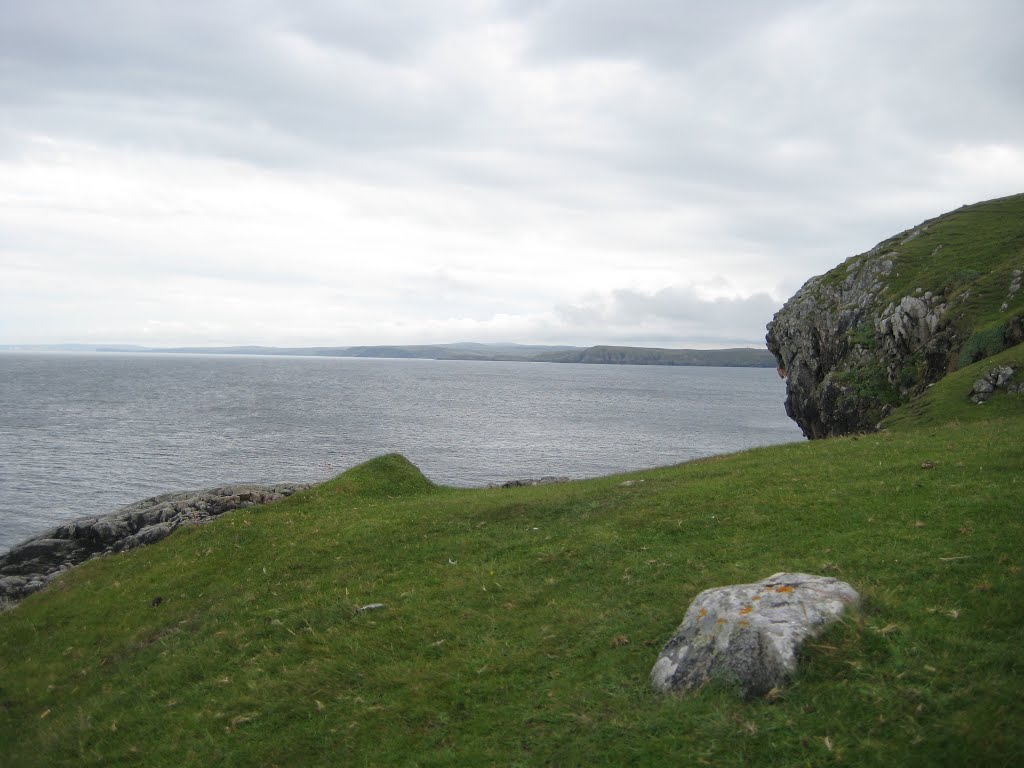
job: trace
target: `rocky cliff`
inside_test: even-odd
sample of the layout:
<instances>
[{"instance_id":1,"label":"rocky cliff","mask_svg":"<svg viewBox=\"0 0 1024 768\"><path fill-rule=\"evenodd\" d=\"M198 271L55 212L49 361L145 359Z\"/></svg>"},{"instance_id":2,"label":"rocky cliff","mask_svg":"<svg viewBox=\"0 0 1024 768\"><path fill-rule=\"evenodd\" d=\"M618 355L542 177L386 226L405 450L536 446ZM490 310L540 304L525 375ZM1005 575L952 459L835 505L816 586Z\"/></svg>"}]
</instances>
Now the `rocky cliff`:
<instances>
[{"instance_id":1,"label":"rocky cliff","mask_svg":"<svg viewBox=\"0 0 1024 768\"><path fill-rule=\"evenodd\" d=\"M965 207L930 220L886 240L804 284L768 324L767 345L787 383L786 411L811 439L872 430L890 409L910 399L955 367L982 359L1024 339L1024 302L1020 291L1024 260L1024 194Z\"/></svg>"}]
</instances>

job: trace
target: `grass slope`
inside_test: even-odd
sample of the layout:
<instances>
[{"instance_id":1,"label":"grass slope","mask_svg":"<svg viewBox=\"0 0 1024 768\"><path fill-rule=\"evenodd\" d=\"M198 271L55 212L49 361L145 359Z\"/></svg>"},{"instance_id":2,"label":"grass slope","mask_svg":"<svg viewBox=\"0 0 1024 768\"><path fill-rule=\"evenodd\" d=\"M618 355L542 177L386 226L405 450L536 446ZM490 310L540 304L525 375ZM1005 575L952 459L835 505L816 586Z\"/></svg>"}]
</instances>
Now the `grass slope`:
<instances>
[{"instance_id":1,"label":"grass slope","mask_svg":"<svg viewBox=\"0 0 1024 768\"><path fill-rule=\"evenodd\" d=\"M467 490L434 487L401 456L382 457L276 505L235 512L207 526L182 530L156 546L90 562L0 618L0 736L4 765L768 765L1020 765L1024 759L1024 522L1021 517L1024 398L1002 395L982 407L966 403L964 384L984 363L935 385L930 406L877 435L787 445L615 477L534 488ZM862 592L863 610L809 647L797 677L779 698L744 703L727 690L709 689L688 699L655 695L648 687L649 670L695 594L711 586L757 580L781 569L839 575ZM385 609L361 612L357 608L378 601Z\"/></svg>"},{"instance_id":2,"label":"grass slope","mask_svg":"<svg viewBox=\"0 0 1024 768\"><path fill-rule=\"evenodd\" d=\"M1017 397L997 396L982 404L973 403L968 399L973 383L994 367L1008 365L1017 371L1011 382L1016 383L1024 379L1024 345L1018 345L989 358L947 375L939 384L925 391L920 397L897 410L882 423L885 428L900 431L917 429L925 426L932 427L948 424L954 427L962 423L985 421L1002 417L1012 417L1020 412L1021 402Z\"/></svg>"}]
</instances>

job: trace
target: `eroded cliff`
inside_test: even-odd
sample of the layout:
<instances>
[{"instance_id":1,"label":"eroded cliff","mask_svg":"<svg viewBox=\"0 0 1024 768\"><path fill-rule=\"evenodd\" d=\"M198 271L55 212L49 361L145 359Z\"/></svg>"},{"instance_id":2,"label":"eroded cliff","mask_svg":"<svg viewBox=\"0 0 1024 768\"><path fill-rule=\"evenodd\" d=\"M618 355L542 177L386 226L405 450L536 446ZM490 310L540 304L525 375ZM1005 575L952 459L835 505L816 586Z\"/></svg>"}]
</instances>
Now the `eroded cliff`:
<instances>
[{"instance_id":1,"label":"eroded cliff","mask_svg":"<svg viewBox=\"0 0 1024 768\"><path fill-rule=\"evenodd\" d=\"M964 207L905 231L804 284L768 324L767 344L787 382L786 410L810 439L872 430L890 409L909 399L959 365L975 362L1023 339L1024 300L1020 291L1024 259L1024 194Z\"/></svg>"}]
</instances>

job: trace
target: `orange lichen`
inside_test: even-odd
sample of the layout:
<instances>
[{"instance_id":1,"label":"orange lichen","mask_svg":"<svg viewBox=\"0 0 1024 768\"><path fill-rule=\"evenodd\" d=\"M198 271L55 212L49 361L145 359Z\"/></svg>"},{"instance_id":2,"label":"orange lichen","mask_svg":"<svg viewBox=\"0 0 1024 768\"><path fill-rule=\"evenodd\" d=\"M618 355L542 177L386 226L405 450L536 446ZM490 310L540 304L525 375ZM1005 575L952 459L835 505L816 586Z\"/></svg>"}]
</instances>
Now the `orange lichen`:
<instances>
[{"instance_id":1,"label":"orange lichen","mask_svg":"<svg viewBox=\"0 0 1024 768\"><path fill-rule=\"evenodd\" d=\"M761 597L762 596L758 595L753 597L752 598L753 601L757 601L761 599Z\"/></svg>"},{"instance_id":2,"label":"orange lichen","mask_svg":"<svg viewBox=\"0 0 1024 768\"><path fill-rule=\"evenodd\" d=\"M790 593L794 591L794 587L787 585L780 585L775 588L776 593Z\"/></svg>"},{"instance_id":3,"label":"orange lichen","mask_svg":"<svg viewBox=\"0 0 1024 768\"><path fill-rule=\"evenodd\" d=\"M703 618L707 616L708 612L706 608L702 608L699 613L699 618Z\"/></svg>"},{"instance_id":4,"label":"orange lichen","mask_svg":"<svg viewBox=\"0 0 1024 768\"><path fill-rule=\"evenodd\" d=\"M752 612L753 608L752 606L747 606L740 609L739 612L740 615L746 615Z\"/></svg>"},{"instance_id":5,"label":"orange lichen","mask_svg":"<svg viewBox=\"0 0 1024 768\"><path fill-rule=\"evenodd\" d=\"M720 618L717 620L717 624L721 625L726 623L726 619L722 618Z\"/></svg>"},{"instance_id":6,"label":"orange lichen","mask_svg":"<svg viewBox=\"0 0 1024 768\"><path fill-rule=\"evenodd\" d=\"M745 627L749 625L748 621L746 619L742 619L739 623L741 627Z\"/></svg>"}]
</instances>

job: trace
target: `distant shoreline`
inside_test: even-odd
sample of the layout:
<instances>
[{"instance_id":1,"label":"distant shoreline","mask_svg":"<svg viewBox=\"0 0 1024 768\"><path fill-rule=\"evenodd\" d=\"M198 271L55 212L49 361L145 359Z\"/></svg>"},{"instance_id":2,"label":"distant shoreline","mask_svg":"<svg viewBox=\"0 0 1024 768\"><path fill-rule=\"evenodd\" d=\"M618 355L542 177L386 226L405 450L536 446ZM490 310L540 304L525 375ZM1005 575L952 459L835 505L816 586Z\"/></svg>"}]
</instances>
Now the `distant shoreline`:
<instances>
[{"instance_id":1,"label":"distant shoreline","mask_svg":"<svg viewBox=\"0 0 1024 768\"><path fill-rule=\"evenodd\" d=\"M774 357L767 349L737 348L704 350L653 348L603 345L588 347L463 343L446 345L397 345L334 347L281 347L259 346L153 348L130 345L95 345L73 344L37 345L0 345L0 352L50 352L243 355L399 359L457 360L470 361L571 363L586 364L683 366L690 367L737 367L774 368L777 364Z\"/></svg>"}]
</instances>

